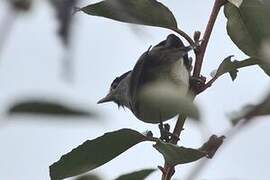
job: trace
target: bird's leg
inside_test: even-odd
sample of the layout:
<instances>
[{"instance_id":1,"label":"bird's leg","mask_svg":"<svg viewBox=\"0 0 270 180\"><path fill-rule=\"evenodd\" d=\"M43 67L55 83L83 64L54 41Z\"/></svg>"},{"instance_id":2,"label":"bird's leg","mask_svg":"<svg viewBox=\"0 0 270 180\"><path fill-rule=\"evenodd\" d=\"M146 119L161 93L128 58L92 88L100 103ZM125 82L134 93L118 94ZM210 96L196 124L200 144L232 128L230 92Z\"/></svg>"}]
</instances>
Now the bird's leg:
<instances>
[{"instance_id":1,"label":"bird's leg","mask_svg":"<svg viewBox=\"0 0 270 180\"><path fill-rule=\"evenodd\" d=\"M189 80L190 85L190 89L196 94L198 94L202 92L205 88L206 82L206 78L203 76L199 76L201 77L190 77L190 82Z\"/></svg>"},{"instance_id":2,"label":"bird's leg","mask_svg":"<svg viewBox=\"0 0 270 180\"><path fill-rule=\"evenodd\" d=\"M169 142L170 138L170 134L172 133L169 132L170 128L169 124L163 124L163 123L161 120L159 125L160 133L160 138L162 141Z\"/></svg>"}]
</instances>

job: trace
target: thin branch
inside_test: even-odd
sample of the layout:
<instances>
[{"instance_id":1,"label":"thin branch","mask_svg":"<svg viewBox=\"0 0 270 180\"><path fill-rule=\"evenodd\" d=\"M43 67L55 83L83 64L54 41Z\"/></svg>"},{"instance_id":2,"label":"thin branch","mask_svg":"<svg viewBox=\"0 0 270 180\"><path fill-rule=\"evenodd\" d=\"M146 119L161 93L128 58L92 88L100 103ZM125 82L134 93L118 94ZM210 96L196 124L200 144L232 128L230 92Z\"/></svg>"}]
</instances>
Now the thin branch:
<instances>
[{"instance_id":1,"label":"thin branch","mask_svg":"<svg viewBox=\"0 0 270 180\"><path fill-rule=\"evenodd\" d=\"M175 31L177 33L181 36L186 39L186 40L192 47L196 47L196 45L192 38L186 33L183 31L177 28L171 28L171 30Z\"/></svg>"},{"instance_id":2,"label":"thin branch","mask_svg":"<svg viewBox=\"0 0 270 180\"><path fill-rule=\"evenodd\" d=\"M198 50L196 56L196 60L193 75L195 77L200 77L200 74L204 57L206 50L210 37L211 34L216 20L221 7L228 1L226 0L215 0L214 6L211 13L210 18L207 25L203 38L201 45Z\"/></svg>"}]
</instances>

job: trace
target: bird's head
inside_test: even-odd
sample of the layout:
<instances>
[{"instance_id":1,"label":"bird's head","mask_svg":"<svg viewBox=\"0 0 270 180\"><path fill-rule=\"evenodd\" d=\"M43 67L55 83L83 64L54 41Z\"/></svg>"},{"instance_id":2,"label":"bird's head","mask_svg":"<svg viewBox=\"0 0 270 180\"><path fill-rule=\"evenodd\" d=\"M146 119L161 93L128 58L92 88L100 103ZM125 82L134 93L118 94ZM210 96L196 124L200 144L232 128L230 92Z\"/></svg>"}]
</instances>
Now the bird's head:
<instances>
[{"instance_id":1,"label":"bird's head","mask_svg":"<svg viewBox=\"0 0 270 180\"><path fill-rule=\"evenodd\" d=\"M113 102L117 104L119 106L128 106L128 97L127 95L129 83L129 79L131 71L129 71L127 72L116 78L115 78L111 84L109 92L106 96L98 101L98 104L109 102Z\"/></svg>"}]
</instances>

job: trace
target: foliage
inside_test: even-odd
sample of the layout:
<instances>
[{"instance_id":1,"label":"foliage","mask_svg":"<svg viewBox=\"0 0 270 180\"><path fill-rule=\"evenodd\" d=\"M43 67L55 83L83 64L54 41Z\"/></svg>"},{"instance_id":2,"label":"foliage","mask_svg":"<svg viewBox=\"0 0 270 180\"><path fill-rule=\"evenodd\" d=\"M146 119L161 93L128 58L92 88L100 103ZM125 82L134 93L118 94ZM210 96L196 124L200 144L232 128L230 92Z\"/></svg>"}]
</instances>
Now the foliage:
<instances>
[{"instance_id":1,"label":"foliage","mask_svg":"<svg viewBox=\"0 0 270 180\"><path fill-rule=\"evenodd\" d=\"M160 2L153 0L105 0L79 8L75 8L77 4L77 0L48 0L54 9L59 23L59 28L58 32L59 36L66 47L70 44L71 28L74 10L93 16L103 17L126 23L159 27L174 31L186 39L190 46L194 50L195 58L195 67L193 73L193 78L201 78L200 73L204 56L211 33L220 8L224 6L224 13L227 20L227 32L233 43L244 53L249 57L244 60L232 60L233 54L224 59L214 74L212 79L202 86L198 88L202 88L197 92L202 92L208 88L222 75L228 73L233 81L236 79L240 68L256 65L263 69L266 74L270 76L270 58L264 50L270 38L270 3L266 0L216 0L206 30L202 39L200 41L200 32L196 32L193 39L182 30L178 28L177 21L171 10ZM180 115L173 133L168 136L168 139L156 138L150 132L145 135L135 130L125 128L115 131L106 133L98 138L92 140L88 140L68 153L64 155L56 162L50 166L50 176L52 180L58 180L82 174L97 168L105 164L137 144L144 142L152 143L154 148L164 157L165 165L159 169L162 171L162 179L167 180L171 179L176 165L194 162L204 157L212 158L218 149L222 144L225 137L213 135L199 148L190 148L177 145L178 139L185 123L186 116L196 119L200 119L199 108L193 102L197 91L189 97L185 95L179 97L174 88L168 85L162 86L156 85L144 91L147 95L143 94L141 98L145 99L149 106L162 105L168 109L177 111ZM16 102L8 111L9 114L18 114L22 113L44 115L86 116L90 117L94 117L95 113L92 112L74 108L63 103L43 100L29 100L24 102ZM240 113L236 116L232 118L232 123L237 124L241 119L245 124L259 116L265 116L270 114L270 95L269 95L256 105L249 105ZM133 172L119 176L116 180L132 179L137 180L144 179L149 175L155 171L155 169L141 169L143 170ZM14 0L8 1L15 12L29 12L34 1L28 0ZM87 175L76 178L79 179L102 179L93 175Z\"/></svg>"}]
</instances>

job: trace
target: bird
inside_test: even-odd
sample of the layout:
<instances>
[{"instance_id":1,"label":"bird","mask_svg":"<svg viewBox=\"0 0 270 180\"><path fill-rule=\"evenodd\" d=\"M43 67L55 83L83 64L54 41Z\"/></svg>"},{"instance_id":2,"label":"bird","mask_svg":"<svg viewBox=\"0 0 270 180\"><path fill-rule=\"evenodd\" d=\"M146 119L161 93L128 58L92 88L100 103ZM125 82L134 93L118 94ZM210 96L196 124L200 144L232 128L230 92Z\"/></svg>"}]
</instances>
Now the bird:
<instances>
[{"instance_id":1,"label":"bird","mask_svg":"<svg viewBox=\"0 0 270 180\"><path fill-rule=\"evenodd\" d=\"M145 87L146 87L150 84L162 82L166 82L172 84L182 92L187 95L189 88L190 73L192 68L191 65L191 61L187 53L195 47L189 46L185 46L179 37L173 34L169 34L166 39L162 41L153 47L148 48L140 57L136 63L133 69L114 79L110 87L109 93L103 98L98 101L98 104L109 102L114 102L120 107L127 107L141 121L154 124L161 123L170 119L177 115L178 111L163 110L162 107L159 108L146 105L144 98L140 98L140 95Z\"/></svg>"}]
</instances>

